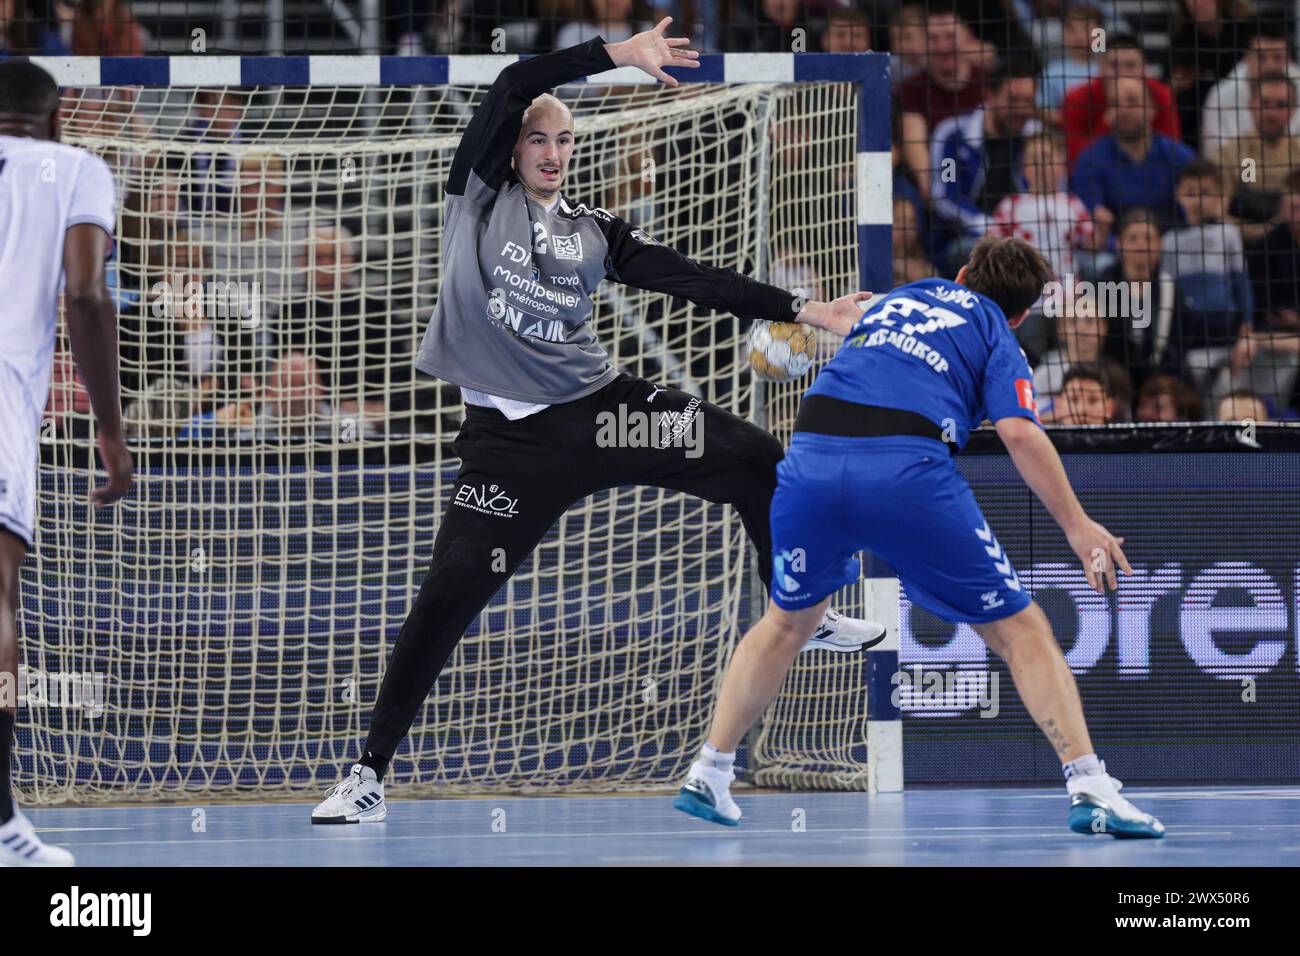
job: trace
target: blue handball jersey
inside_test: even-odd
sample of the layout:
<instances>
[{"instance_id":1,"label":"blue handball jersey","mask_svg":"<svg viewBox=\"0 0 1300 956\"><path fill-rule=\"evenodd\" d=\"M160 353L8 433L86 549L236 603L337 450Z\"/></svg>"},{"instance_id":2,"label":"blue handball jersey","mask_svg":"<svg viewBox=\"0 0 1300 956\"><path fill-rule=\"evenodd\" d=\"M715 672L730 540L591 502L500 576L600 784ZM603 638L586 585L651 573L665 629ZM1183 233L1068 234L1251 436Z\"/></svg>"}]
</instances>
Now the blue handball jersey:
<instances>
[{"instance_id":1,"label":"blue handball jersey","mask_svg":"<svg viewBox=\"0 0 1300 956\"><path fill-rule=\"evenodd\" d=\"M945 438L964 448L971 432L984 421L1016 416L1038 421L1029 364L1000 307L988 298L948 279L926 279L898 287L866 311L838 351L816 379L808 394L828 396L849 402L905 410L925 416L945 431Z\"/></svg>"}]
</instances>

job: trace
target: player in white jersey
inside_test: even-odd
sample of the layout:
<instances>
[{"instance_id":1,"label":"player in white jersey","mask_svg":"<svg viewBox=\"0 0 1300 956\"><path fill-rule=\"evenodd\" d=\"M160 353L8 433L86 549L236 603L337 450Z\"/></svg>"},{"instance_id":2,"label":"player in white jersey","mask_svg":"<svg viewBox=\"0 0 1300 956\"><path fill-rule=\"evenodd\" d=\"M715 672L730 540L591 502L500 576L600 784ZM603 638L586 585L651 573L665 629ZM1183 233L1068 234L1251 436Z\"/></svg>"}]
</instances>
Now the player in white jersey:
<instances>
[{"instance_id":1,"label":"player in white jersey","mask_svg":"<svg viewBox=\"0 0 1300 956\"><path fill-rule=\"evenodd\" d=\"M58 294L63 291L69 340L97 419L99 452L109 480L90 494L96 508L123 498L131 484L132 462L121 429L116 316L105 278L105 261L111 251L116 211L113 179L103 160L83 150L60 144L59 90L51 74L23 58L0 61L0 865L68 866L74 862L70 852L43 843L13 800L10 773L16 714L19 660L16 615L19 598L19 567L34 539L38 434L49 389L56 332Z\"/></svg>"}]
</instances>

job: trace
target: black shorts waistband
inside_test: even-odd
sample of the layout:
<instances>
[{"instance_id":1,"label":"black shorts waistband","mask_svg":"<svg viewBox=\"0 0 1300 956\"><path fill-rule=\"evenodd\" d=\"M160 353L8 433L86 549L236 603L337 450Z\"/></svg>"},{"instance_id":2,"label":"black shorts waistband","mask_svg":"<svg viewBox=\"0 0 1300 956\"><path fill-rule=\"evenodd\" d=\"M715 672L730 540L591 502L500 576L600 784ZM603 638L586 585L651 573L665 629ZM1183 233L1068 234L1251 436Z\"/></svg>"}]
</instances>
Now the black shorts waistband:
<instances>
[{"instance_id":1,"label":"black shorts waistband","mask_svg":"<svg viewBox=\"0 0 1300 956\"><path fill-rule=\"evenodd\" d=\"M504 413L494 406L481 405L464 402L465 420L476 420L484 422L506 422L511 421Z\"/></svg>"},{"instance_id":2,"label":"black shorts waistband","mask_svg":"<svg viewBox=\"0 0 1300 956\"><path fill-rule=\"evenodd\" d=\"M494 405L481 405L464 402L465 415L466 419L475 419L481 422L523 422L548 413L567 411L576 414L593 405L602 406L607 403L607 393L612 393L626 381L636 382L641 381L625 372L617 372L611 379L593 390L574 398L539 403L547 406L521 419L511 419Z\"/></svg>"},{"instance_id":3,"label":"black shorts waistband","mask_svg":"<svg viewBox=\"0 0 1300 956\"><path fill-rule=\"evenodd\" d=\"M906 410L859 404L823 395L808 395L802 401L794 426L794 433L803 432L842 437L869 437L912 436L928 438L942 443L948 447L950 455L956 453L956 442L945 441L941 427L920 414Z\"/></svg>"}]
</instances>

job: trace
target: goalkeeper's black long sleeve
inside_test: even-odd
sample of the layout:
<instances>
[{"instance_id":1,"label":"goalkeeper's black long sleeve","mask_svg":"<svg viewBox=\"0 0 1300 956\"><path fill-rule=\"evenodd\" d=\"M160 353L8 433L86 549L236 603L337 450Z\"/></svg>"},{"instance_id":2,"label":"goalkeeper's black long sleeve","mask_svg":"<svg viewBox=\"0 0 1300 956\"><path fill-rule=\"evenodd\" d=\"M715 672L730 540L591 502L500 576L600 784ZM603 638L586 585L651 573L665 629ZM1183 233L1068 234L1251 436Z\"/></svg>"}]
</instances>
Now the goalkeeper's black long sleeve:
<instances>
[{"instance_id":1,"label":"goalkeeper's black long sleeve","mask_svg":"<svg viewBox=\"0 0 1300 956\"><path fill-rule=\"evenodd\" d=\"M793 321L800 308L800 299L792 293L748 277L732 269L703 264L680 252L651 239L642 231L614 215L603 216L598 213L595 217L608 242L607 278L635 287L676 296L703 307L731 313L742 319L763 319L771 321Z\"/></svg>"}]
</instances>

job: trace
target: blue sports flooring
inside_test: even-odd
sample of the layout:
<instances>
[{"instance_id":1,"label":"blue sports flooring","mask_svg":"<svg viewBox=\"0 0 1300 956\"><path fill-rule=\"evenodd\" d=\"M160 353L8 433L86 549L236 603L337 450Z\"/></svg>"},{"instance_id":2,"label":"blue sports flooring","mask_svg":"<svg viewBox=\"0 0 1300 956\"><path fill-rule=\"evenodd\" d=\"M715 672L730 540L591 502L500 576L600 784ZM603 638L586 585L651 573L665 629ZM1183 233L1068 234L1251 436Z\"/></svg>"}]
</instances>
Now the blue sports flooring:
<instances>
[{"instance_id":1,"label":"blue sports flooring","mask_svg":"<svg viewBox=\"0 0 1300 956\"><path fill-rule=\"evenodd\" d=\"M861 793L736 793L745 816L739 828L724 828L689 817L671 808L673 795L392 800L385 824L311 826L309 804L220 805L144 807L31 809L27 812L45 839L73 851L81 866L160 866L785 865L1300 866L1300 788L1125 788L1125 796L1162 819L1169 831L1162 841L1128 841L1072 834L1066 827L1068 800L1063 790L930 789L872 796Z\"/></svg>"}]
</instances>

